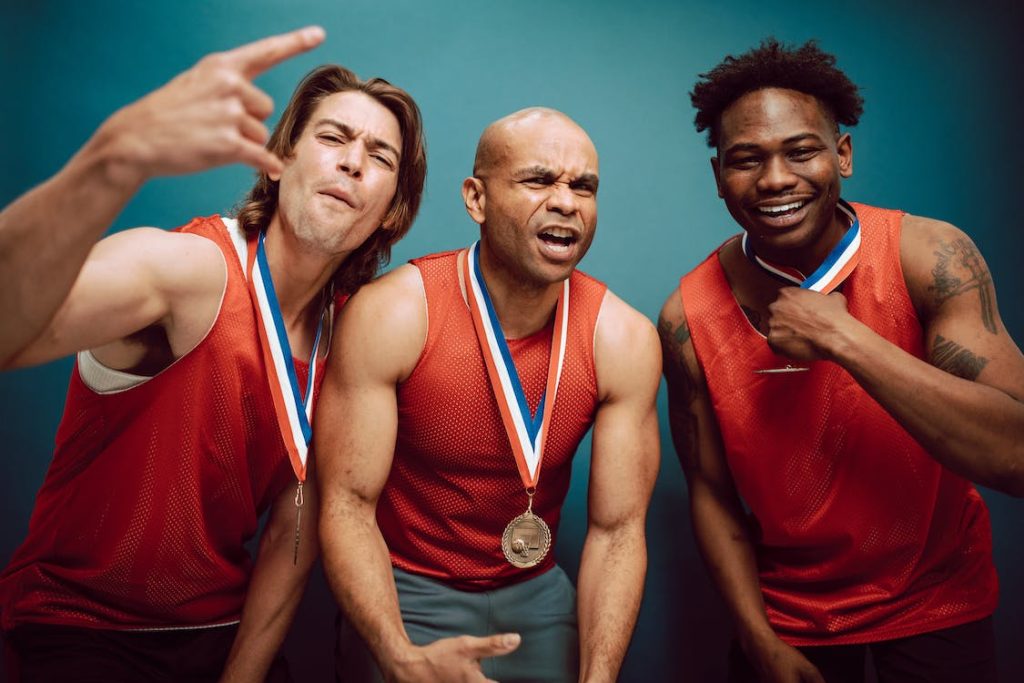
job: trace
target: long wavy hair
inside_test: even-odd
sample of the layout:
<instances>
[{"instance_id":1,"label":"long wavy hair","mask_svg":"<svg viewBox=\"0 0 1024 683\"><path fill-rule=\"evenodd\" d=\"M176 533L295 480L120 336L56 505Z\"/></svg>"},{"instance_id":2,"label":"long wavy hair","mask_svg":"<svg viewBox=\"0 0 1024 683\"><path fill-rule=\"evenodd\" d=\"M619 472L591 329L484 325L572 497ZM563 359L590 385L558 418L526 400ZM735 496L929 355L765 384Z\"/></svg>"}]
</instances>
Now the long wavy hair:
<instances>
[{"instance_id":1,"label":"long wavy hair","mask_svg":"<svg viewBox=\"0 0 1024 683\"><path fill-rule=\"evenodd\" d=\"M352 71L337 65L323 65L310 72L297 87L270 138L266 148L282 159L292 157L295 147L315 109L323 99L338 92L357 91L368 95L390 111L398 120L402 137L402 149L395 195L382 223L360 247L350 254L334 275L335 290L340 293L352 293L375 276L380 269L390 261L391 247L408 232L419 208L426 175L426 151L420 112L415 102L408 93L380 78L361 80ZM260 171L253 187L239 205L236 212L237 221L248 234L266 230L278 207L278 182L271 180L265 171Z\"/></svg>"}]
</instances>

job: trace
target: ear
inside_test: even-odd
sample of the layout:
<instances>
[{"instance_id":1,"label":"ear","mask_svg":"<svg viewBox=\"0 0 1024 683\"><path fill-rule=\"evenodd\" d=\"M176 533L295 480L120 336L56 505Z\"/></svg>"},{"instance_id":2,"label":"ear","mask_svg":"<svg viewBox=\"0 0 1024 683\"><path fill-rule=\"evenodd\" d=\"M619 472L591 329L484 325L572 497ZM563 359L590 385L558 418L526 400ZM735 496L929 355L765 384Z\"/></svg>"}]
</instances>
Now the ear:
<instances>
[{"instance_id":1,"label":"ear","mask_svg":"<svg viewBox=\"0 0 1024 683\"><path fill-rule=\"evenodd\" d=\"M485 188L482 180L476 177L470 177L466 178L463 182L462 187L462 193L467 212L476 223L481 224L484 222L485 200Z\"/></svg>"},{"instance_id":2,"label":"ear","mask_svg":"<svg viewBox=\"0 0 1024 683\"><path fill-rule=\"evenodd\" d=\"M710 162L713 170L717 191L719 198L723 197L720 174L720 163L717 155L710 158Z\"/></svg>"},{"instance_id":3,"label":"ear","mask_svg":"<svg viewBox=\"0 0 1024 683\"><path fill-rule=\"evenodd\" d=\"M841 177L848 178L853 175L853 158L852 139L850 133L845 133L837 139L837 154L839 158L839 168Z\"/></svg>"}]
</instances>

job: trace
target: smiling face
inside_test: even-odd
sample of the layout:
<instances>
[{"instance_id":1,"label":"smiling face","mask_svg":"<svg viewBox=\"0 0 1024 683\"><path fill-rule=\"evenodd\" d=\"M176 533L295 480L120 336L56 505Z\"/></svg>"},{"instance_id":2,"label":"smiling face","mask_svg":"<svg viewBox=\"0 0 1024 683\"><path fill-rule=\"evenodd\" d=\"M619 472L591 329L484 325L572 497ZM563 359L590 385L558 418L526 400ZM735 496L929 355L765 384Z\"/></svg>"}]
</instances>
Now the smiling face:
<instances>
[{"instance_id":1,"label":"smiling face","mask_svg":"<svg viewBox=\"0 0 1024 683\"><path fill-rule=\"evenodd\" d=\"M736 100L721 116L718 156L712 159L718 190L732 216L748 234L758 252L771 260L807 267L821 261L845 230L845 224L836 211L841 179L852 175L852 145L848 134L837 136L836 127L815 97L792 90L769 88L751 92Z\"/></svg>"},{"instance_id":2,"label":"smiling face","mask_svg":"<svg viewBox=\"0 0 1024 683\"><path fill-rule=\"evenodd\" d=\"M294 146L293 154L284 160L285 167L279 179L278 210L273 222L282 222L305 248L332 255L347 254L361 245L381 223L388 210L396 191L402 139L398 120L388 109L366 94L356 91L344 91L327 96L319 103Z\"/></svg>"},{"instance_id":3,"label":"smiling face","mask_svg":"<svg viewBox=\"0 0 1024 683\"><path fill-rule=\"evenodd\" d=\"M493 124L483 135L473 176L464 182L463 192L468 212L482 227L482 257L485 263L510 275L514 281L527 286L544 288L567 278L589 248L596 228L597 214L598 159L594 146L584 131L564 115L550 110L526 110Z\"/></svg>"}]
</instances>

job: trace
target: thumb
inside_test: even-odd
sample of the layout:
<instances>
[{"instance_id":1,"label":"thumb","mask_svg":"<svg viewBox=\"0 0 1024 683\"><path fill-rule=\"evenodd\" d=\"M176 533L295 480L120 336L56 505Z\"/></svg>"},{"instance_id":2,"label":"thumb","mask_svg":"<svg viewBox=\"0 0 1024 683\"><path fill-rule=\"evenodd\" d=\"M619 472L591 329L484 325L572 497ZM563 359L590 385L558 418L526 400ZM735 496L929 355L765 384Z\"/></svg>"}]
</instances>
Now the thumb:
<instances>
[{"instance_id":1,"label":"thumb","mask_svg":"<svg viewBox=\"0 0 1024 683\"><path fill-rule=\"evenodd\" d=\"M507 633L484 637L467 637L466 642L467 651L476 659L480 659L508 654L516 649L521 641L520 635L515 633Z\"/></svg>"}]
</instances>

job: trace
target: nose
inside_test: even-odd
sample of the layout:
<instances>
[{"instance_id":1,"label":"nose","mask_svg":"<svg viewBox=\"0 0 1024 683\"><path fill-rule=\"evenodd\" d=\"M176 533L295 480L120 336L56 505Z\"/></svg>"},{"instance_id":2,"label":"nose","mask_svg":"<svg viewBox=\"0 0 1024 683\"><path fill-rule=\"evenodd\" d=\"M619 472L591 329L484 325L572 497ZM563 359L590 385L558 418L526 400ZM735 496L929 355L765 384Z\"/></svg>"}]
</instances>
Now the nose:
<instances>
[{"instance_id":1,"label":"nose","mask_svg":"<svg viewBox=\"0 0 1024 683\"><path fill-rule=\"evenodd\" d=\"M548 195L547 204L548 209L562 215L568 216L577 212L579 207L577 195L572 190L567 183L556 182L552 184Z\"/></svg>"},{"instance_id":2,"label":"nose","mask_svg":"<svg viewBox=\"0 0 1024 683\"><path fill-rule=\"evenodd\" d=\"M360 141L356 140L343 145L339 148L338 159L338 169L347 174L355 178L360 178L362 174L363 165L365 161L366 151Z\"/></svg>"},{"instance_id":3,"label":"nose","mask_svg":"<svg viewBox=\"0 0 1024 683\"><path fill-rule=\"evenodd\" d=\"M762 172L758 178L757 185L760 191L768 193L776 193L793 187L798 181L797 176L793 173L785 159L777 156L771 156L765 161Z\"/></svg>"}]
</instances>

